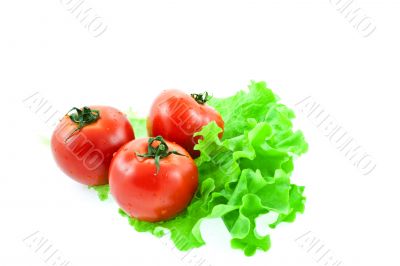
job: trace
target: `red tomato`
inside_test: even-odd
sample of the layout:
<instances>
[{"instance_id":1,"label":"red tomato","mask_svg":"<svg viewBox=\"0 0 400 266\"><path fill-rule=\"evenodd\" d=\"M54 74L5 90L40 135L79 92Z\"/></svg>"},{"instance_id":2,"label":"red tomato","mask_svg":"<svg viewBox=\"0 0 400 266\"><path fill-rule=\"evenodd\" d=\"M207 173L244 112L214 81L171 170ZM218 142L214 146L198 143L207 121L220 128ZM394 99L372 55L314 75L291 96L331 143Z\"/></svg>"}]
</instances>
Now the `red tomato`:
<instances>
[{"instance_id":1,"label":"red tomato","mask_svg":"<svg viewBox=\"0 0 400 266\"><path fill-rule=\"evenodd\" d=\"M177 143L183 147L195 158L199 156L199 151L192 149L197 142L199 137L193 137L194 133L200 131L203 126L207 125L210 121L215 121L220 128L224 129L224 122L220 114L213 108L205 104L208 98L208 94L201 95L197 94L189 95L177 90L165 90L156 98L151 108L150 114L147 121L148 135L153 136L161 135L168 140ZM221 138L223 133L222 131L219 136Z\"/></svg>"},{"instance_id":2,"label":"red tomato","mask_svg":"<svg viewBox=\"0 0 400 266\"><path fill-rule=\"evenodd\" d=\"M109 167L113 154L124 144L134 139L134 132L128 120L123 113L114 108L105 106L93 106L80 109L73 109L65 116L57 126L51 138L51 146L54 157L58 165L68 176L81 183L87 185L100 185L108 183L108 173Z\"/></svg>"},{"instance_id":3,"label":"red tomato","mask_svg":"<svg viewBox=\"0 0 400 266\"><path fill-rule=\"evenodd\" d=\"M115 155L111 163L109 179L111 192L117 202L124 211L131 216L143 221L155 222L170 219L185 209L190 202L197 189L198 183L198 173L196 165L186 150L177 144L165 141L160 137L155 138L142 138L131 141L122 147ZM174 151L180 154L168 153ZM149 158L141 157L146 154ZM159 160L159 167L157 167L157 160ZM159 159L156 158L158 153Z\"/></svg>"}]
</instances>

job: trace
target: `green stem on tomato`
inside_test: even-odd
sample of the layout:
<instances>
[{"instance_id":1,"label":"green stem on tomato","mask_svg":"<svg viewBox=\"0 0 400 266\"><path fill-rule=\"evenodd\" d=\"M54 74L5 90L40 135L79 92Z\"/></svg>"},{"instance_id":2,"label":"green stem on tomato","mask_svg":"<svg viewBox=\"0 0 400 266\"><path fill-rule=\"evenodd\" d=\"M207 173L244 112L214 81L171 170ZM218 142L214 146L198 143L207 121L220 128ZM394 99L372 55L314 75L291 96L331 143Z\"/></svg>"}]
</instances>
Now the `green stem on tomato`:
<instances>
[{"instance_id":1,"label":"green stem on tomato","mask_svg":"<svg viewBox=\"0 0 400 266\"><path fill-rule=\"evenodd\" d=\"M183 156L187 156L183 154L182 154L177 151L173 150L170 151L168 146L162 136L158 136L156 137L150 137L148 141L148 150L146 154L140 154L136 153L137 156L145 158L154 158L157 170L156 169L156 174L158 174L160 167L160 159L164 158L172 154ZM159 141L158 142L157 146L154 147L153 144L155 141Z\"/></svg>"},{"instance_id":2,"label":"green stem on tomato","mask_svg":"<svg viewBox=\"0 0 400 266\"><path fill-rule=\"evenodd\" d=\"M100 118L100 114L99 110L93 110L86 106L81 109L74 107L67 113L67 115L77 126L68 136L65 140L66 143L75 133L79 131L84 127L95 122Z\"/></svg>"},{"instance_id":3,"label":"green stem on tomato","mask_svg":"<svg viewBox=\"0 0 400 266\"><path fill-rule=\"evenodd\" d=\"M210 96L208 92L203 92L205 93L197 93L199 94L194 93L190 94L193 99L198 103L200 104L204 104L209 100L210 100L212 96Z\"/></svg>"}]
</instances>

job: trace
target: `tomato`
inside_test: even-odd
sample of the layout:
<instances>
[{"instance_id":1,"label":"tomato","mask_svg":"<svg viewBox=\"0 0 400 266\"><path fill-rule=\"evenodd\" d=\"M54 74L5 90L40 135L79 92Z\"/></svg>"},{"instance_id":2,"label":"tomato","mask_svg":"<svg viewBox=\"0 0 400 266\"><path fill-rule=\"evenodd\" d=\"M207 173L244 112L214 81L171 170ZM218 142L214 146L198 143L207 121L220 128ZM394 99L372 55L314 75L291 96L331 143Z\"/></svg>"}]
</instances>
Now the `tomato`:
<instances>
[{"instance_id":1,"label":"tomato","mask_svg":"<svg viewBox=\"0 0 400 266\"><path fill-rule=\"evenodd\" d=\"M208 94L195 94L189 95L177 90L165 90L156 98L151 108L147 123L147 128L149 136L155 136L160 135L169 141L176 142L187 150L194 159L200 155L199 151L193 149L198 140L199 137L193 137L194 133L200 131L202 127L214 120L220 128L224 129L224 122L220 114L213 108L207 105L206 102L208 99ZM221 138L223 133L222 131L219 136Z\"/></svg>"},{"instance_id":2,"label":"tomato","mask_svg":"<svg viewBox=\"0 0 400 266\"><path fill-rule=\"evenodd\" d=\"M57 126L51 138L51 148L55 159L59 167L69 176L73 179L85 185L100 185L108 183L108 170L114 153L124 144L134 139L134 132L130 123L123 113L114 108L105 106L93 106L80 109L74 107L68 114L63 117L61 121Z\"/></svg>"},{"instance_id":3,"label":"tomato","mask_svg":"<svg viewBox=\"0 0 400 266\"><path fill-rule=\"evenodd\" d=\"M165 141L159 136L155 138L142 138L131 141L122 147L115 155L111 163L109 180L111 193L123 210L132 217L145 221L154 222L170 219L183 211L190 202L197 189L198 183L198 172L197 167L187 151L177 144Z\"/></svg>"}]
</instances>

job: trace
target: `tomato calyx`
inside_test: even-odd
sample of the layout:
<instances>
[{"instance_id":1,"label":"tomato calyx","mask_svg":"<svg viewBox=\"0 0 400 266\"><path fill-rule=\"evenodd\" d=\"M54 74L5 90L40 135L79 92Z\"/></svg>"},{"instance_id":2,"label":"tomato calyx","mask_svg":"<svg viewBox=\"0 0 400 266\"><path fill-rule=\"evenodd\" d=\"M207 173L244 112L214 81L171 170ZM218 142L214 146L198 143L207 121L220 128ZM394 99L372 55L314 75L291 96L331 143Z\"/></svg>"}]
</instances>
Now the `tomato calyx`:
<instances>
[{"instance_id":1,"label":"tomato calyx","mask_svg":"<svg viewBox=\"0 0 400 266\"><path fill-rule=\"evenodd\" d=\"M158 136L154 137L150 137L148 141L148 150L146 154L142 154L136 153L137 156L145 158L151 158L155 159L156 169L157 169L155 174L158 174L160 167L160 159L162 159L172 154L178 155L181 156L185 156L187 155L182 154L175 150L169 150L169 148L162 136ZM153 145L154 142L157 142L156 146Z\"/></svg>"},{"instance_id":2,"label":"tomato calyx","mask_svg":"<svg viewBox=\"0 0 400 266\"><path fill-rule=\"evenodd\" d=\"M76 125L77 123L77 128L72 131L65 140L66 143L75 133L79 131L84 127L90 124L94 123L100 118L100 114L99 110L93 110L86 106L81 109L74 107L67 113L67 115Z\"/></svg>"},{"instance_id":3,"label":"tomato calyx","mask_svg":"<svg viewBox=\"0 0 400 266\"><path fill-rule=\"evenodd\" d=\"M189 95L198 103L202 105L204 104L212 98L212 96L207 92L203 92L205 93L197 93L199 94L193 93Z\"/></svg>"}]
</instances>

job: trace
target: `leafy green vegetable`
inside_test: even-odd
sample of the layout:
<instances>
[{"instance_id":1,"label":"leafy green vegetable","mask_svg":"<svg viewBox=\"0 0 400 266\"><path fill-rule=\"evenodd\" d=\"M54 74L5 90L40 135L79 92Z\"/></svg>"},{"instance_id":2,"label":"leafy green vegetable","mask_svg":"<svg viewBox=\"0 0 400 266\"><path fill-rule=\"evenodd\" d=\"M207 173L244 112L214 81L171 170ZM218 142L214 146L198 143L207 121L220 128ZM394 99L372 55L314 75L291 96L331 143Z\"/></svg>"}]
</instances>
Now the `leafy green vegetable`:
<instances>
[{"instance_id":1,"label":"leafy green vegetable","mask_svg":"<svg viewBox=\"0 0 400 266\"><path fill-rule=\"evenodd\" d=\"M147 118L138 118L134 111L131 109L129 109L127 113L127 117L131 124L134 129L135 137L136 138L140 138L145 137L147 136L146 119Z\"/></svg>"},{"instance_id":2,"label":"leafy green vegetable","mask_svg":"<svg viewBox=\"0 0 400 266\"><path fill-rule=\"evenodd\" d=\"M99 199L102 201L108 200L109 194L110 189L108 184L105 185L93 186L89 186L89 189L92 189L96 191Z\"/></svg>"},{"instance_id":3,"label":"leafy green vegetable","mask_svg":"<svg viewBox=\"0 0 400 266\"><path fill-rule=\"evenodd\" d=\"M308 146L304 139L303 134L299 131L293 132L291 120L295 117L293 111L282 104L278 103L279 99L263 82L251 82L248 91L241 91L231 97L221 99L213 97L208 103L220 112L225 122L224 134L222 140L217 137L221 130L213 121L196 134L202 137L195 148L202 153L196 160L199 172L199 188L195 196L185 212L171 220L155 223L143 222L128 216L120 209L120 213L129 219L130 224L139 232L149 232L159 237L169 230L173 241L178 249L187 250L204 245L200 230L201 223L204 219L215 218L221 218L231 235L231 247L245 251L245 255L249 256L254 255L257 249L267 251L272 244L269 235L261 236L256 233L256 218L266 213L273 212L278 214L277 220L268 226L275 228L280 222L291 222L295 220L296 214L304 211L305 198L303 194L304 188L290 183L290 176L294 168L293 159L307 151ZM145 120L130 118L138 135L145 131Z\"/></svg>"}]
</instances>

